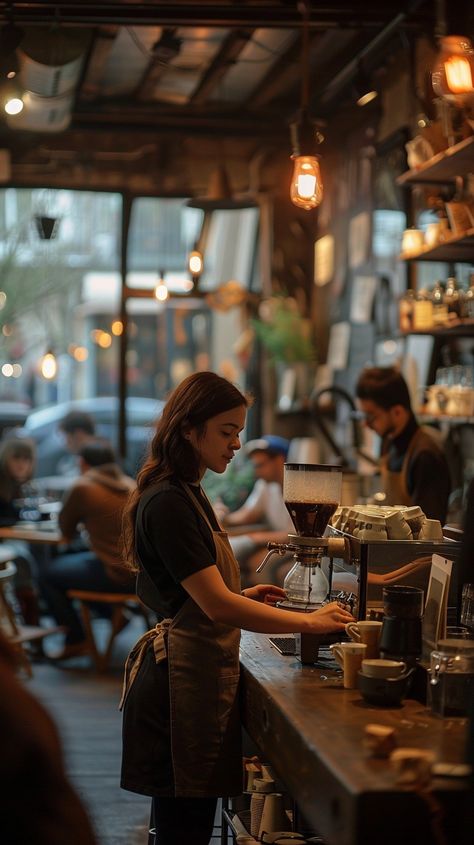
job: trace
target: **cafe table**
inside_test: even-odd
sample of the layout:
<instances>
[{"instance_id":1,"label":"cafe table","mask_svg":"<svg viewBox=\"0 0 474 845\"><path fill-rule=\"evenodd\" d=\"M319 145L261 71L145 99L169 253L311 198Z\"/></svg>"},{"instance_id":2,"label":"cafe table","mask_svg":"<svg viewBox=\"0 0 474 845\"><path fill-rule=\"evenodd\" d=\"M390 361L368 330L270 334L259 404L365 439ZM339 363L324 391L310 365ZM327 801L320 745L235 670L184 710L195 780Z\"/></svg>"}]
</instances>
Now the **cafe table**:
<instances>
[{"instance_id":1,"label":"cafe table","mask_svg":"<svg viewBox=\"0 0 474 845\"><path fill-rule=\"evenodd\" d=\"M57 545L67 542L58 527L56 522L47 520L39 522L30 522L20 521L10 526L4 526L0 527L0 541L19 540L35 544Z\"/></svg>"},{"instance_id":2,"label":"cafe table","mask_svg":"<svg viewBox=\"0 0 474 845\"><path fill-rule=\"evenodd\" d=\"M454 777L455 769L450 770L451 776L435 776L429 791L413 791L397 784L395 773L388 760L370 758L364 747L364 729L367 724L376 723L395 728L398 746L433 750L438 763L458 764L464 762L468 721L464 718L440 719L418 701L407 699L398 707L381 708L365 703L358 690L344 690L339 672L316 665L302 665L295 656L283 656L274 648L266 635L243 632L241 645L242 709L243 725L257 746L263 761L269 763L283 782L306 820L329 845L384 845L448 843L464 843L465 827L472 787L466 777Z\"/></svg>"}]
</instances>

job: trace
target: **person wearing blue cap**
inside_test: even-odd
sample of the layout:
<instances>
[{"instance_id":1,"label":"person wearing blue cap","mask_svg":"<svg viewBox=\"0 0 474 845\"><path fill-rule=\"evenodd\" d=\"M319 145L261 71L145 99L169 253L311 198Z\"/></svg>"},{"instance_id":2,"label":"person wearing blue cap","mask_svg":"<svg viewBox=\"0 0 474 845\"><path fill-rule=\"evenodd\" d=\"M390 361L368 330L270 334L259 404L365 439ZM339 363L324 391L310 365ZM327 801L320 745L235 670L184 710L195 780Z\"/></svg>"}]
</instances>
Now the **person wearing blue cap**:
<instances>
[{"instance_id":1,"label":"person wearing blue cap","mask_svg":"<svg viewBox=\"0 0 474 845\"><path fill-rule=\"evenodd\" d=\"M255 570L267 552L267 542L287 542L289 533L294 531L293 525L283 499L283 486L284 464L287 459L290 442L284 438L276 435L265 435L261 438L248 441L244 448L247 455L252 461L257 481L248 498L238 510L231 513L222 508L218 509L219 517L226 527L235 528L241 526L263 524L260 530L252 530L229 538L232 548L241 568L242 582L249 585L255 583L258 578L255 574ZM279 558L279 573L274 575L280 580L286 572L288 562ZM285 570L283 574L281 564Z\"/></svg>"}]
</instances>

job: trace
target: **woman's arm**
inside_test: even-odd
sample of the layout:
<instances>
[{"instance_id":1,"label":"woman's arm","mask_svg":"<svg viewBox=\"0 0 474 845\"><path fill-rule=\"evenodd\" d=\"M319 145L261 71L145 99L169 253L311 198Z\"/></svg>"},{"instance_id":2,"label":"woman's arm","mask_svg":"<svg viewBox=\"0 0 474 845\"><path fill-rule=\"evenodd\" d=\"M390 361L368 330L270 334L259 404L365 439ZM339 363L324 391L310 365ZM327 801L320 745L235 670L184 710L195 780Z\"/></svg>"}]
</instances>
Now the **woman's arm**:
<instances>
[{"instance_id":1,"label":"woman's arm","mask_svg":"<svg viewBox=\"0 0 474 845\"><path fill-rule=\"evenodd\" d=\"M182 581L182 586L204 613L213 621L260 633L292 633L296 632L317 633L328 633L334 631L342 631L346 623L353 620L353 616L335 602L326 605L316 612L302 613L278 609L230 591L225 584L217 566L210 566L190 576Z\"/></svg>"}]
</instances>

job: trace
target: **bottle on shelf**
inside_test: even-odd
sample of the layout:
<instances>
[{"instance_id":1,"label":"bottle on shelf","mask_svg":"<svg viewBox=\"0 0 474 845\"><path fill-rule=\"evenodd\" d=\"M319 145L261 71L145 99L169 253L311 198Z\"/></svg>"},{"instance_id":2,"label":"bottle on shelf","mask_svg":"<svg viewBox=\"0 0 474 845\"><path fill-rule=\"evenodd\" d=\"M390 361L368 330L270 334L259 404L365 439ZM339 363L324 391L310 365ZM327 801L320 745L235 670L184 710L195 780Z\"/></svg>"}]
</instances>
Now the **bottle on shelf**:
<instances>
[{"instance_id":1,"label":"bottle on shelf","mask_svg":"<svg viewBox=\"0 0 474 845\"><path fill-rule=\"evenodd\" d=\"M444 299L445 292L440 281L437 281L434 285L431 292L431 297L433 308L433 323L435 327L440 327L448 323L448 309Z\"/></svg>"},{"instance_id":2,"label":"bottle on shelf","mask_svg":"<svg viewBox=\"0 0 474 845\"><path fill-rule=\"evenodd\" d=\"M413 289L408 289L399 301L399 328L402 333L409 333L413 328L413 319L414 313L415 295Z\"/></svg>"},{"instance_id":3,"label":"bottle on shelf","mask_svg":"<svg viewBox=\"0 0 474 845\"><path fill-rule=\"evenodd\" d=\"M469 289L465 293L463 299L462 305L461 316L466 319L474 319L474 273L470 275Z\"/></svg>"},{"instance_id":4,"label":"bottle on shelf","mask_svg":"<svg viewBox=\"0 0 474 845\"><path fill-rule=\"evenodd\" d=\"M463 297L461 292L458 287L457 279L454 277L448 277L446 284L446 288L444 296L444 301L447 307L448 313L448 319L451 320L454 318L460 318Z\"/></svg>"}]
</instances>

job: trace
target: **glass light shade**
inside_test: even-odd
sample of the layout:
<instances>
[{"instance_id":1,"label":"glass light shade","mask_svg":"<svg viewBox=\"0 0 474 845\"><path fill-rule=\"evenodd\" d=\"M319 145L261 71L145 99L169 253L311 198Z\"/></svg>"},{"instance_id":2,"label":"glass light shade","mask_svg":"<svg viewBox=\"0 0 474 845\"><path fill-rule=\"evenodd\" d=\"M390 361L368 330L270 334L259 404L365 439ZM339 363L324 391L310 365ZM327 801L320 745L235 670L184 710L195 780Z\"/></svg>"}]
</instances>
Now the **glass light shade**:
<instances>
[{"instance_id":1,"label":"glass light shade","mask_svg":"<svg viewBox=\"0 0 474 845\"><path fill-rule=\"evenodd\" d=\"M291 201L298 207L308 210L315 208L320 205L323 198L323 186L319 163L318 159L314 156L294 156L294 167L290 192Z\"/></svg>"},{"instance_id":2,"label":"glass light shade","mask_svg":"<svg viewBox=\"0 0 474 845\"><path fill-rule=\"evenodd\" d=\"M442 38L440 52L432 72L432 82L435 93L450 102L461 106L465 98L474 95L474 53L471 42L468 37L451 35Z\"/></svg>"},{"instance_id":3,"label":"glass light shade","mask_svg":"<svg viewBox=\"0 0 474 845\"><path fill-rule=\"evenodd\" d=\"M57 363L56 358L52 352L47 352L42 358L40 367L41 373L44 379L50 380L56 377L57 371Z\"/></svg>"},{"instance_id":4,"label":"glass light shade","mask_svg":"<svg viewBox=\"0 0 474 845\"><path fill-rule=\"evenodd\" d=\"M188 263L189 271L192 275L201 275L203 268L203 258L200 252L194 249L189 255Z\"/></svg>"}]
</instances>

